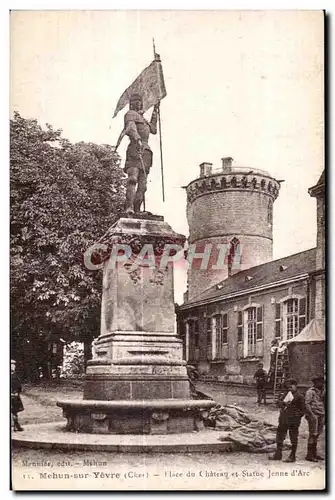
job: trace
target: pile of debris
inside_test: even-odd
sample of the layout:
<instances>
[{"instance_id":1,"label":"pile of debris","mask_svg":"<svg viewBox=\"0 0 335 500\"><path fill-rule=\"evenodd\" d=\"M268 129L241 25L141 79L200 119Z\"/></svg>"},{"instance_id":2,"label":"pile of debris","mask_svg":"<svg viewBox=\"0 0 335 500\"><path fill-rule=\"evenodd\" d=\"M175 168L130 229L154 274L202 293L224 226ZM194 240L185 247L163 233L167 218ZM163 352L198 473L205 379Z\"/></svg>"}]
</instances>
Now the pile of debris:
<instances>
[{"instance_id":1,"label":"pile of debris","mask_svg":"<svg viewBox=\"0 0 335 500\"><path fill-rule=\"evenodd\" d=\"M233 442L235 450L244 451L255 453L268 453L276 450L276 433L277 427L265 421L260 421L240 408L234 405L228 405L222 406L218 404L210 410L208 416L203 423L208 427L216 431L225 431L224 435L219 436L219 440ZM284 442L284 449L291 447Z\"/></svg>"}]
</instances>

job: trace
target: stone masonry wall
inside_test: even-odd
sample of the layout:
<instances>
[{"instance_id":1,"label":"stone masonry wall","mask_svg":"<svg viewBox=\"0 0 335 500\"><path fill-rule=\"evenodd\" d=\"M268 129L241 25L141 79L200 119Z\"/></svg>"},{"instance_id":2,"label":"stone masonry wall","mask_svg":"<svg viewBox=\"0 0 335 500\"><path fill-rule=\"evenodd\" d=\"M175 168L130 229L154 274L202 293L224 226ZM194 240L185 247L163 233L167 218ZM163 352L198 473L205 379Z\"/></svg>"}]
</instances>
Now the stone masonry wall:
<instances>
[{"instance_id":1,"label":"stone masonry wall","mask_svg":"<svg viewBox=\"0 0 335 500\"><path fill-rule=\"evenodd\" d=\"M250 191L233 190L233 191L212 192L204 194L195 199L189 210L189 215L190 235L189 239L190 243L202 239L209 237L227 235L244 234L262 236L272 239L272 207L273 201L271 197L264 193L250 190ZM268 222L268 216L269 202L271 206L270 210L271 220Z\"/></svg>"}]
</instances>

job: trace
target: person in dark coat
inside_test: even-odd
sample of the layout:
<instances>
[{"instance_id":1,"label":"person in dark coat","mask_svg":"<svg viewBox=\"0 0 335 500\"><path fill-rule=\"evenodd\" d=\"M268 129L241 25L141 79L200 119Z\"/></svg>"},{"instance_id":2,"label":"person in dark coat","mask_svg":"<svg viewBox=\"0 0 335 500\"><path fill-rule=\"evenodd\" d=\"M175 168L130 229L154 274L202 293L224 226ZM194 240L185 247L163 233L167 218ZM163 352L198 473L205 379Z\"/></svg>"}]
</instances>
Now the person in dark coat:
<instances>
[{"instance_id":1,"label":"person in dark coat","mask_svg":"<svg viewBox=\"0 0 335 500\"><path fill-rule=\"evenodd\" d=\"M299 428L301 421L301 419L305 412L305 406L304 397L297 391L297 381L292 379L288 383L288 390L283 394L278 403L280 410L277 432L276 438L277 448L275 454L268 459L273 460L282 460L282 453L283 445L288 430L291 443L291 452L288 458L284 462L296 462L296 453L298 442Z\"/></svg>"},{"instance_id":2,"label":"person in dark coat","mask_svg":"<svg viewBox=\"0 0 335 500\"><path fill-rule=\"evenodd\" d=\"M257 400L258 405L260 405L262 401L263 400L264 400L264 404L266 404L266 386L268 377L267 373L263 368L263 363L259 363L258 368L254 375L254 379L256 380Z\"/></svg>"},{"instance_id":3,"label":"person in dark coat","mask_svg":"<svg viewBox=\"0 0 335 500\"><path fill-rule=\"evenodd\" d=\"M13 360L11 360L11 411L13 419L14 431L23 431L23 429L19 423L18 418L18 413L24 410L23 404L21 399L20 394L22 390L21 383L18 377L15 372L16 368L16 362Z\"/></svg>"},{"instance_id":4,"label":"person in dark coat","mask_svg":"<svg viewBox=\"0 0 335 500\"><path fill-rule=\"evenodd\" d=\"M324 459L317 451L317 444L319 436L323 432L325 417L325 409L324 404L325 400L324 381L324 377L319 376L312 379L313 386L307 390L305 397L306 417L308 423L309 429L308 447L307 454L305 458L309 461L316 462Z\"/></svg>"}]
</instances>

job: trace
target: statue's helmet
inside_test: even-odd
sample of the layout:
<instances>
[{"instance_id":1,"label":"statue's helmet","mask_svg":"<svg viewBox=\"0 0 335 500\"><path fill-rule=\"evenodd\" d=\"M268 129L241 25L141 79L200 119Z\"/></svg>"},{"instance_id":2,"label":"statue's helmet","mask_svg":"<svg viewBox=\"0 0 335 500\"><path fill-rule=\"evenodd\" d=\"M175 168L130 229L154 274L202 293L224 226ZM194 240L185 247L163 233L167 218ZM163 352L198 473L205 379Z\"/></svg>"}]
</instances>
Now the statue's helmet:
<instances>
[{"instance_id":1,"label":"statue's helmet","mask_svg":"<svg viewBox=\"0 0 335 500\"><path fill-rule=\"evenodd\" d=\"M135 100L141 100L139 101L143 102L143 99L141 94L137 93L132 93L129 97L129 102L131 102Z\"/></svg>"}]
</instances>

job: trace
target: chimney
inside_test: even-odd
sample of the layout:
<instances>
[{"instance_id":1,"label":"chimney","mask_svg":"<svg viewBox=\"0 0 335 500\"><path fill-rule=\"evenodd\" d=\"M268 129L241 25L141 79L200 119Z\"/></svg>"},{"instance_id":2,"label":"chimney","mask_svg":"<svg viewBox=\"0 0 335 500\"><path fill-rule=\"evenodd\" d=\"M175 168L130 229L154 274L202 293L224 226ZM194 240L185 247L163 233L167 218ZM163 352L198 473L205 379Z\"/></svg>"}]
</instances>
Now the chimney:
<instances>
[{"instance_id":1,"label":"chimney","mask_svg":"<svg viewBox=\"0 0 335 500\"><path fill-rule=\"evenodd\" d=\"M232 166L233 158L229 157L225 157L221 159L222 163L222 171L227 172L231 172Z\"/></svg>"},{"instance_id":2,"label":"chimney","mask_svg":"<svg viewBox=\"0 0 335 500\"><path fill-rule=\"evenodd\" d=\"M203 177L211 175L212 171L212 168L213 164L208 162L204 162L200 164L200 177Z\"/></svg>"}]
</instances>

